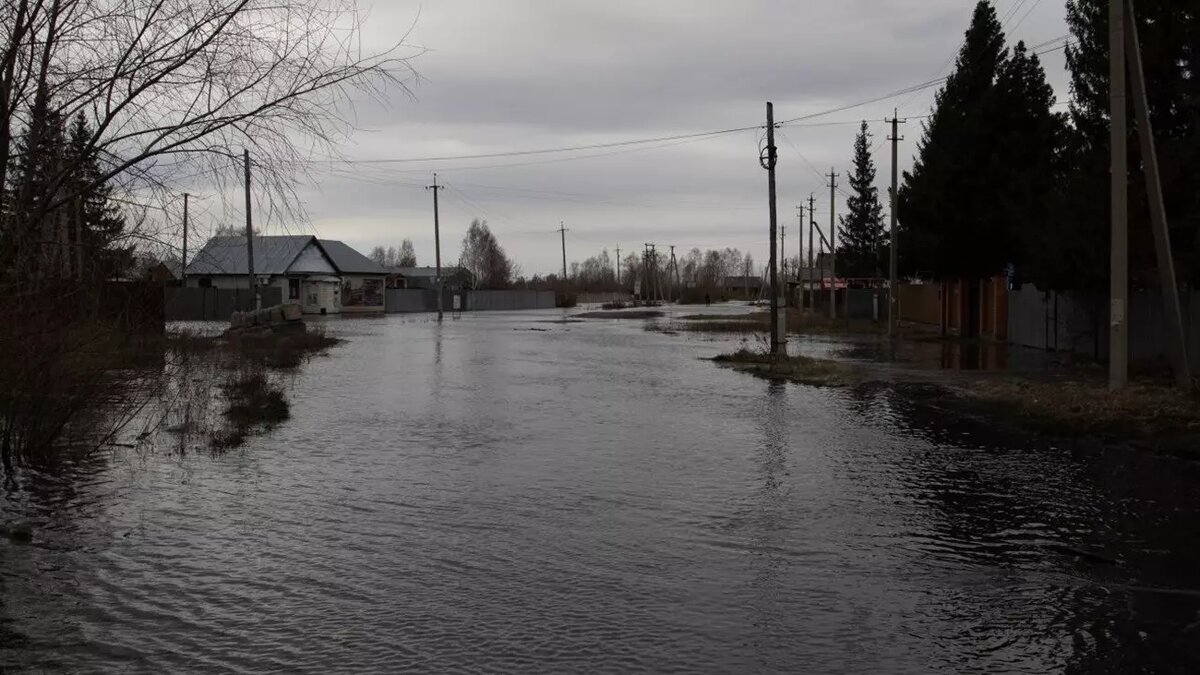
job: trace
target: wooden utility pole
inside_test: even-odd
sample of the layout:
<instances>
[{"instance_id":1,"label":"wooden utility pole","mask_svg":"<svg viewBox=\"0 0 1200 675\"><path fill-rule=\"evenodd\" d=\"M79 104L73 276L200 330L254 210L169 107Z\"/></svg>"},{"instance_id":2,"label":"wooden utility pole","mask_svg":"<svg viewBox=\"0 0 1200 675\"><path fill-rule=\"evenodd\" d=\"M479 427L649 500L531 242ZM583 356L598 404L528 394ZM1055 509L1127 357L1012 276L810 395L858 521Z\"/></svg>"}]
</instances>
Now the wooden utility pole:
<instances>
[{"instance_id":1,"label":"wooden utility pole","mask_svg":"<svg viewBox=\"0 0 1200 675\"><path fill-rule=\"evenodd\" d=\"M183 193L183 230L182 253L181 271L180 276L182 285L186 286L186 268L187 264L189 215L189 198L191 196L187 193Z\"/></svg>"},{"instance_id":2,"label":"wooden utility pole","mask_svg":"<svg viewBox=\"0 0 1200 675\"><path fill-rule=\"evenodd\" d=\"M785 353L785 344L781 334L780 309L778 279L777 221L776 182L777 150L775 144L775 128L772 102L766 103L767 128L767 145L760 157L760 163L768 172L769 209L770 255L768 271L770 299L770 353L774 356L779 356Z\"/></svg>"},{"instance_id":3,"label":"wooden utility pole","mask_svg":"<svg viewBox=\"0 0 1200 675\"><path fill-rule=\"evenodd\" d=\"M671 244L671 262L674 272L674 285L675 291L674 296L676 302L680 302L682 298L681 281L677 260L675 253L675 246Z\"/></svg>"},{"instance_id":4,"label":"wooden utility pole","mask_svg":"<svg viewBox=\"0 0 1200 675\"><path fill-rule=\"evenodd\" d=\"M251 168L249 150L244 148L244 173L245 195L245 214L249 280L251 289L254 294L256 311L261 309L261 298L259 286L255 277L254 267L252 211L251 186Z\"/></svg>"},{"instance_id":5,"label":"wooden utility pole","mask_svg":"<svg viewBox=\"0 0 1200 675\"><path fill-rule=\"evenodd\" d=\"M616 249L616 282L619 290L620 286L620 279L621 263L620 250L619 245Z\"/></svg>"},{"instance_id":6,"label":"wooden utility pole","mask_svg":"<svg viewBox=\"0 0 1200 675\"><path fill-rule=\"evenodd\" d=\"M1124 0L1109 0L1110 60L1111 208L1110 293L1110 390L1122 390L1128 383L1128 193L1127 121Z\"/></svg>"},{"instance_id":7,"label":"wooden utility pole","mask_svg":"<svg viewBox=\"0 0 1200 675\"><path fill-rule=\"evenodd\" d=\"M1170 235L1167 225L1156 146L1150 114L1139 37L1133 0L1127 0L1125 24L1132 89L1136 123L1140 144L1161 286L1168 331L1167 342L1177 384L1180 388L1190 391L1194 387L1189 366L1185 330L1183 324Z\"/></svg>"},{"instance_id":8,"label":"wooden utility pole","mask_svg":"<svg viewBox=\"0 0 1200 675\"><path fill-rule=\"evenodd\" d=\"M433 173L433 185L426 186L426 190L432 190L433 194L435 234L435 284L437 316L439 322L443 321L444 285L442 274L440 252L440 229L438 193L446 187L437 183L437 174Z\"/></svg>"},{"instance_id":9,"label":"wooden utility pole","mask_svg":"<svg viewBox=\"0 0 1200 675\"><path fill-rule=\"evenodd\" d=\"M800 268L803 267L803 246L804 224L804 205L797 205L798 225L797 237L800 244L800 249L798 253L797 266L795 277L798 284L801 284L801 289L798 308L802 313L805 305L805 297L807 290L803 285L803 281L800 272Z\"/></svg>"},{"instance_id":10,"label":"wooden utility pole","mask_svg":"<svg viewBox=\"0 0 1200 675\"><path fill-rule=\"evenodd\" d=\"M836 192L838 174L831 169L830 177L830 211L831 215L829 241L831 282L830 295L830 319L837 319L836 302Z\"/></svg>"},{"instance_id":11,"label":"wooden utility pole","mask_svg":"<svg viewBox=\"0 0 1200 675\"><path fill-rule=\"evenodd\" d=\"M906 122L898 118L898 109L894 109L894 117L890 121L892 125L892 133L888 139L892 145L891 188L890 186L891 212L890 223L889 280L888 324L888 332L889 338L897 337L898 305L898 233L897 229L898 215L898 142L904 139L899 136L899 124Z\"/></svg>"},{"instance_id":12,"label":"wooden utility pole","mask_svg":"<svg viewBox=\"0 0 1200 675\"><path fill-rule=\"evenodd\" d=\"M815 216L815 195L810 192L808 213L809 223L808 240L809 244L808 257L808 285L809 307L815 314L816 309L815 304L817 292L813 285L814 277L818 276L814 266L814 240L813 236L814 232Z\"/></svg>"}]
</instances>

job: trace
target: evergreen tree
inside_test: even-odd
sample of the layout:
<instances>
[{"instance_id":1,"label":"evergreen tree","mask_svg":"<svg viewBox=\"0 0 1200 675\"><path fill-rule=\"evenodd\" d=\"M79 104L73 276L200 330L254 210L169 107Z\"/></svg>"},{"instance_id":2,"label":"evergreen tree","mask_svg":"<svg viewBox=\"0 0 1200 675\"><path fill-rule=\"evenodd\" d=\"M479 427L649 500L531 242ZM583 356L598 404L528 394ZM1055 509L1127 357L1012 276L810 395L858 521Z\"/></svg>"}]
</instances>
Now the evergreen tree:
<instances>
[{"instance_id":1,"label":"evergreen tree","mask_svg":"<svg viewBox=\"0 0 1200 675\"><path fill-rule=\"evenodd\" d=\"M1200 284L1200 189L1200 92L1200 0L1140 0L1135 4L1151 116L1157 143L1167 215L1180 280ZM1073 169L1066 178L1068 201L1056 238L1063 266L1058 288L1107 289L1110 221L1108 0L1067 0L1067 20L1073 40L1066 52L1072 87L1071 119L1072 129L1067 155ZM1130 249L1133 278L1154 280L1156 266L1135 124L1130 114Z\"/></svg>"},{"instance_id":2,"label":"evergreen tree","mask_svg":"<svg viewBox=\"0 0 1200 675\"><path fill-rule=\"evenodd\" d=\"M1063 116L1053 112L1055 97L1036 54L1030 53L1021 41L1001 66L992 98L993 133L998 141L987 172L995 179L996 192L990 219L981 224L991 231L1002 234L1003 251L1022 277L1036 281L1046 288L1046 279L1056 274L1061 265L1056 238L1062 213L1063 179L1067 169L1063 162L1064 155L1065 121Z\"/></svg>"},{"instance_id":3,"label":"evergreen tree","mask_svg":"<svg viewBox=\"0 0 1200 675\"><path fill-rule=\"evenodd\" d=\"M1004 37L999 20L989 1L978 2L955 68L940 91L918 147L918 157L911 171L905 173L898 201L902 263L908 273L928 272L938 277L980 276L994 274L1009 261L1003 233L984 227L994 207L995 181L988 168L998 142L989 108L997 75L1005 56Z\"/></svg>"},{"instance_id":4,"label":"evergreen tree","mask_svg":"<svg viewBox=\"0 0 1200 675\"><path fill-rule=\"evenodd\" d=\"M68 130L62 118L52 111L40 119L33 119L19 140L17 157L9 177L9 193L15 196L13 226L17 233L21 260L17 261L25 274L83 277L95 280L113 278L127 272L133 265L133 248L119 245L126 223L112 199L112 189L105 179L96 153L90 146L92 131L83 115L76 116Z\"/></svg>"},{"instance_id":5,"label":"evergreen tree","mask_svg":"<svg viewBox=\"0 0 1200 675\"><path fill-rule=\"evenodd\" d=\"M104 179L101 167L95 152L91 147L92 131L82 112L72 122L67 151L67 166L71 168L65 180L65 194L76 196L64 208L68 212L69 231L76 246L76 268L83 275L101 279L118 277L130 269L134 263L132 247L123 246L119 243L125 231L126 221L112 199L113 188Z\"/></svg>"},{"instance_id":6,"label":"evergreen tree","mask_svg":"<svg viewBox=\"0 0 1200 675\"><path fill-rule=\"evenodd\" d=\"M883 256L887 249L888 237L884 228L883 211L875 184L876 170L870 151L870 134L865 120L854 143L854 169L848 180L852 193L847 199L848 213L840 218L838 256L840 271L843 276L860 278L882 276Z\"/></svg>"}]
</instances>

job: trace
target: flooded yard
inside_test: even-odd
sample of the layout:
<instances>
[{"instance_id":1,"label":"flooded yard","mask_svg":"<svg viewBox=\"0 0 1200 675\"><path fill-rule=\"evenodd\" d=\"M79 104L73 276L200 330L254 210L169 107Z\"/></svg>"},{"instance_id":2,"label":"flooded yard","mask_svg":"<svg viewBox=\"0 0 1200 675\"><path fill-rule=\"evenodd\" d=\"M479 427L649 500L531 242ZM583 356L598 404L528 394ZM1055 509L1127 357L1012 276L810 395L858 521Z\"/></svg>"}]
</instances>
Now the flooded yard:
<instances>
[{"instance_id":1,"label":"flooded yard","mask_svg":"<svg viewBox=\"0 0 1200 675\"><path fill-rule=\"evenodd\" d=\"M977 422L958 421L921 397L881 385L840 390L770 383L702 361L738 343L740 338L649 333L641 320L564 321L562 311L468 315L439 324L424 316L327 322L327 331L347 341L289 377L290 420L223 456L197 449L180 454L167 433L148 448L115 450L52 475L28 474L0 505L0 519L25 518L36 528L29 545L0 539L0 669L64 672L890 672L1196 672L1200 667L1200 465L1148 454L1002 435ZM828 339L805 349L837 351Z\"/></svg>"}]
</instances>

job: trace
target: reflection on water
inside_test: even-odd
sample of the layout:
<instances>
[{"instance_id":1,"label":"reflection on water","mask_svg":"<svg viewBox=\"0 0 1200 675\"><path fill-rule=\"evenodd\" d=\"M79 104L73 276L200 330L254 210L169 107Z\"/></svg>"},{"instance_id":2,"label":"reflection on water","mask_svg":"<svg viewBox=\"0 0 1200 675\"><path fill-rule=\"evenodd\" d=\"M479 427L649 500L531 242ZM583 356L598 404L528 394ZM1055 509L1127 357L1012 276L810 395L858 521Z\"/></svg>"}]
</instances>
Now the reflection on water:
<instances>
[{"instance_id":1,"label":"reflection on water","mask_svg":"<svg viewBox=\"0 0 1200 675\"><path fill-rule=\"evenodd\" d=\"M1110 449L1055 447L952 418L925 390L876 386L844 391L768 383L702 362L726 344L643 332L639 323L546 324L557 313L472 315L441 324L409 319L329 322L350 341L301 368L290 391L292 420L227 456L172 452L174 436L155 436L155 451L123 450L49 474L30 474L0 506L0 519L27 518L37 527L31 546L0 540L0 667L55 671L399 672L509 671L794 672L1195 672L1200 669L1200 547L1195 536L1200 508L1197 465Z\"/></svg>"}]
</instances>

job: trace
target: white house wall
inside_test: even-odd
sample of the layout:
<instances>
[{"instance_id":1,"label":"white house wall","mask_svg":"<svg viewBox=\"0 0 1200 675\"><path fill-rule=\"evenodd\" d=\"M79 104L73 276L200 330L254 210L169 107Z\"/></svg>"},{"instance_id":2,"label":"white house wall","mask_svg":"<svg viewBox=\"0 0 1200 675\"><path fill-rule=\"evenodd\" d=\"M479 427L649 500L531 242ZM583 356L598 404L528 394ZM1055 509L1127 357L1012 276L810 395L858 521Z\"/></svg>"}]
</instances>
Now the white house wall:
<instances>
[{"instance_id":1,"label":"white house wall","mask_svg":"<svg viewBox=\"0 0 1200 675\"><path fill-rule=\"evenodd\" d=\"M288 269L288 274L296 275L313 274L338 275L338 272L315 243L310 243L300 253Z\"/></svg>"}]
</instances>

